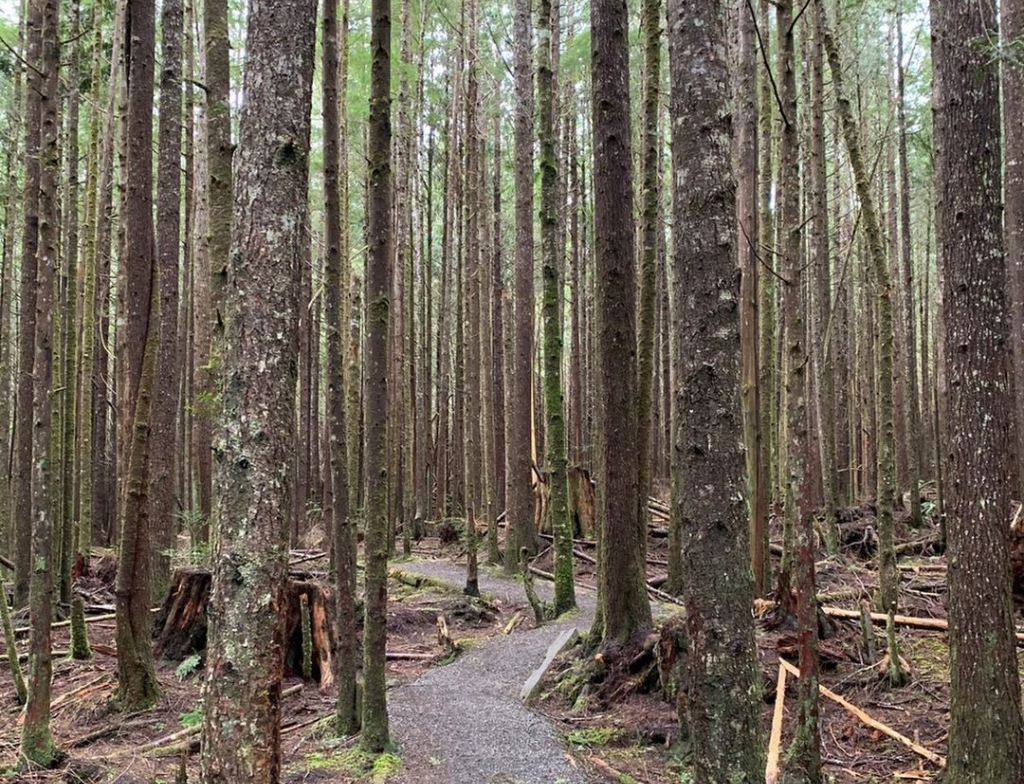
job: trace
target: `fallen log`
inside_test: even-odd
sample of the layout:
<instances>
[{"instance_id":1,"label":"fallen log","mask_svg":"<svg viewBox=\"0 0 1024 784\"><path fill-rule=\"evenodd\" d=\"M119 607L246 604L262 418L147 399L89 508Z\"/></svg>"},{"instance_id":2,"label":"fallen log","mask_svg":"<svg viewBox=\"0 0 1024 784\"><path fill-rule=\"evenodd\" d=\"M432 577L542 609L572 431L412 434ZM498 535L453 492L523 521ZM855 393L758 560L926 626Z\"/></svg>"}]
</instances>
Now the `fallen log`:
<instances>
[{"instance_id":1,"label":"fallen log","mask_svg":"<svg viewBox=\"0 0 1024 784\"><path fill-rule=\"evenodd\" d=\"M899 626L935 631L948 631L948 621L944 619L914 617L916 616L894 615L894 623ZM822 607L820 611L829 617L849 619L861 619L861 611L830 607ZM887 614L871 612L869 617L874 624L887 624ZM1016 636L1017 642L1024 642L1024 632L1017 631Z\"/></svg>"},{"instance_id":2,"label":"fallen log","mask_svg":"<svg viewBox=\"0 0 1024 784\"><path fill-rule=\"evenodd\" d=\"M917 754L932 762L942 769L946 766L945 758L916 743L900 733L869 715L864 711L822 685L819 685L819 693L829 699L838 704L868 726L879 731L909 748ZM790 674L799 677L798 670L791 664L780 657L779 662L781 668L785 668Z\"/></svg>"}]
</instances>

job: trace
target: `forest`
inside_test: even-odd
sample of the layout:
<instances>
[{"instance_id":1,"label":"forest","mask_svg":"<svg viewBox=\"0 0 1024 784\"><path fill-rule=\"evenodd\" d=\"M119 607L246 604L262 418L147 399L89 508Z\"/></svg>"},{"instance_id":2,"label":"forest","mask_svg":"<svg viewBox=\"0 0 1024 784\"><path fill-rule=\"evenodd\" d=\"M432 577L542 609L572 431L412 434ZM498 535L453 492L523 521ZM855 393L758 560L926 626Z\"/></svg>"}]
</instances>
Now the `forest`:
<instances>
[{"instance_id":1,"label":"forest","mask_svg":"<svg viewBox=\"0 0 1024 784\"><path fill-rule=\"evenodd\" d=\"M1024 628L1024 0L0 0L0 621L0 776L18 782L517 784L814 784L900 781L987 784L1024 783L1024 719L1018 651Z\"/></svg>"}]
</instances>

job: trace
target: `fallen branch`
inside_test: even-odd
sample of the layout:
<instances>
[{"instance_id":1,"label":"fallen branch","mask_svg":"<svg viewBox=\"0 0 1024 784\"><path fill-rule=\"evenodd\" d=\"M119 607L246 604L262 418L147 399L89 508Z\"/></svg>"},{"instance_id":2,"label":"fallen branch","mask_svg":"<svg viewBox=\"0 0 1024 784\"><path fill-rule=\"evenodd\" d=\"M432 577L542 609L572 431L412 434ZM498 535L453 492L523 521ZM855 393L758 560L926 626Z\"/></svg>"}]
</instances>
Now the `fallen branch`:
<instances>
[{"instance_id":1,"label":"fallen branch","mask_svg":"<svg viewBox=\"0 0 1024 784\"><path fill-rule=\"evenodd\" d=\"M914 617L916 616L895 615L893 619L895 625L935 631L948 631L948 621L944 619ZM847 619L858 619L862 616L860 611L829 607L822 607L821 611L827 616ZM887 614L872 612L870 616L872 622L878 624L887 624ZM1024 633L1016 631L1016 638L1018 642L1024 642Z\"/></svg>"},{"instance_id":2,"label":"fallen branch","mask_svg":"<svg viewBox=\"0 0 1024 784\"><path fill-rule=\"evenodd\" d=\"M0 563L3 567L12 572L16 571L14 563L5 557L0 554Z\"/></svg>"},{"instance_id":3,"label":"fallen branch","mask_svg":"<svg viewBox=\"0 0 1024 784\"><path fill-rule=\"evenodd\" d=\"M779 773L779 762L781 746L781 738L784 708L787 671L781 664L778 671L777 688L767 758L765 778L766 784L777 784Z\"/></svg>"},{"instance_id":4,"label":"fallen branch","mask_svg":"<svg viewBox=\"0 0 1024 784\"><path fill-rule=\"evenodd\" d=\"M87 624L106 621L116 620L116 613L108 613L108 614L86 617L84 622ZM22 636L28 634L30 630L30 626L19 626L14 629L15 636ZM71 623L69 619L51 624L51 629L69 627ZM153 614L160 612L160 607L154 607L150 609Z\"/></svg>"},{"instance_id":5,"label":"fallen branch","mask_svg":"<svg viewBox=\"0 0 1024 784\"><path fill-rule=\"evenodd\" d=\"M868 726L879 731L909 748L920 756L932 762L941 768L945 768L946 764L945 758L916 743L905 736L874 718L842 697L822 685L819 685L819 692L827 698L838 704ZM798 671L791 663L779 658L780 667L785 668L790 674L798 676Z\"/></svg>"},{"instance_id":6,"label":"fallen branch","mask_svg":"<svg viewBox=\"0 0 1024 784\"><path fill-rule=\"evenodd\" d=\"M199 734L203 725L200 723L154 740L142 745L117 751L107 757L109 759L119 758L131 754L139 754L152 752L158 756L165 756L187 750L191 743L190 739ZM302 684L297 684L282 691L280 695L280 700L302 691ZM188 742L181 743L184 739Z\"/></svg>"}]
</instances>

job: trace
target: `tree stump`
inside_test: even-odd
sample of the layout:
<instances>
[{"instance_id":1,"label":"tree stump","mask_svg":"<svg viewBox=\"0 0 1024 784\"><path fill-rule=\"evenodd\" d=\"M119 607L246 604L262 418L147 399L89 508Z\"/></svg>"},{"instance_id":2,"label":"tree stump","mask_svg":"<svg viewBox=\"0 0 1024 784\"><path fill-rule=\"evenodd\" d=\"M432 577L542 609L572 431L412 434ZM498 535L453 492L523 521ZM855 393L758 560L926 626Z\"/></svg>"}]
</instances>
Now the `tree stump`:
<instances>
[{"instance_id":1,"label":"tree stump","mask_svg":"<svg viewBox=\"0 0 1024 784\"><path fill-rule=\"evenodd\" d=\"M321 581L289 579L281 608L284 646L284 666L288 675L302 676L304 649L302 615L303 595L309 608L311 679L317 681L322 691L334 683L333 658L338 647L334 620L336 609L333 591ZM180 661L194 654L203 654L206 648L208 623L207 616L213 577L209 570L191 567L175 571L169 593L154 621L154 652L158 658Z\"/></svg>"},{"instance_id":2,"label":"tree stump","mask_svg":"<svg viewBox=\"0 0 1024 784\"><path fill-rule=\"evenodd\" d=\"M569 467L568 472L570 495L571 515L573 524L574 536L581 538L590 538L595 531L596 505L594 484L588 471L581 467Z\"/></svg>"}]
</instances>

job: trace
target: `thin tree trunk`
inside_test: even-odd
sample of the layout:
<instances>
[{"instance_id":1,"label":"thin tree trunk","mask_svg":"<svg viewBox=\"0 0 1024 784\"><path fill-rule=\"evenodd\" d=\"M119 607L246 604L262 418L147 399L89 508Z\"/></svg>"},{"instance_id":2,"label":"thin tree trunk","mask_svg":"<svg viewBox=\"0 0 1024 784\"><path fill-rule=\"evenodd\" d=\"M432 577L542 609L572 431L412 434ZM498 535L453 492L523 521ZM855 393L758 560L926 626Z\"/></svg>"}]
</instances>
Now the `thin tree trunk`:
<instances>
[{"instance_id":1,"label":"thin tree trunk","mask_svg":"<svg viewBox=\"0 0 1024 784\"><path fill-rule=\"evenodd\" d=\"M636 394L636 274L634 258L634 221L631 211L622 206L632 204L633 194L629 128L630 106L628 83L627 6L615 0L591 0L594 178L595 192L596 307L599 373L598 390L598 517L601 528L599 588L605 648L637 645L652 625L645 583L645 552L646 520L640 516Z\"/></svg>"},{"instance_id":2,"label":"thin tree trunk","mask_svg":"<svg viewBox=\"0 0 1024 784\"><path fill-rule=\"evenodd\" d=\"M365 609L363 655L364 689L361 744L366 751L381 752L386 747L389 735L386 707L385 660L387 592L387 478L388 366L386 354L389 330L391 206L391 149L390 112L391 26L389 0L372 0L371 49L372 53L368 156L369 174L369 207L364 395L365 455Z\"/></svg>"},{"instance_id":3,"label":"thin tree trunk","mask_svg":"<svg viewBox=\"0 0 1024 784\"><path fill-rule=\"evenodd\" d=\"M38 137L27 144L27 150L36 150L38 155L38 249L36 279L32 413L31 530L30 630L28 674L28 691L21 737L21 752L30 765L48 768L56 762L57 752L50 729L52 664L53 542L54 526L52 496L54 466L50 462L51 430L53 309L55 276L59 262L58 183L60 175L58 97L60 51L59 36L59 12L57 0L30 0L30 15L28 23L28 60L36 74L28 83L39 92L29 98L28 125L35 124Z\"/></svg>"},{"instance_id":4,"label":"thin tree trunk","mask_svg":"<svg viewBox=\"0 0 1024 784\"><path fill-rule=\"evenodd\" d=\"M550 495L549 511L554 538L555 614L560 615L576 606L573 576L573 531L569 516L565 413L562 377L562 322L559 313L563 286L561 252L558 241L558 191L559 163L556 152L554 98L557 89L552 68L553 51L559 46L552 30L552 0L539 0L537 19L537 104L541 189L540 221L542 256L543 301L542 305L543 331L544 400L548 486Z\"/></svg>"},{"instance_id":5,"label":"thin tree trunk","mask_svg":"<svg viewBox=\"0 0 1024 784\"><path fill-rule=\"evenodd\" d=\"M532 38L530 20L531 0L515 0L513 22L514 72L516 103L514 123L515 201L515 371L509 391L518 404L512 408L508 448L512 457L509 461L507 478L508 516L505 569L518 572L520 549L525 548L530 555L536 552L536 536L533 528L534 500L532 485L531 446L533 425L532 384L534 316L533 207L533 152L534 96L530 54Z\"/></svg>"},{"instance_id":6,"label":"thin tree trunk","mask_svg":"<svg viewBox=\"0 0 1024 784\"><path fill-rule=\"evenodd\" d=\"M159 289L159 347L157 356L156 379L173 379L180 368L178 326L179 294L178 290L181 216L181 82L183 7L181 0L164 0L161 20L162 42L162 67L159 114L159 142L157 224L157 277ZM169 586L170 573L169 551L173 548L175 529L175 479L176 427L179 390L175 383L159 383L155 391L152 419L152 460L150 485L151 523L154 529L153 598L160 602Z\"/></svg>"}]
</instances>

